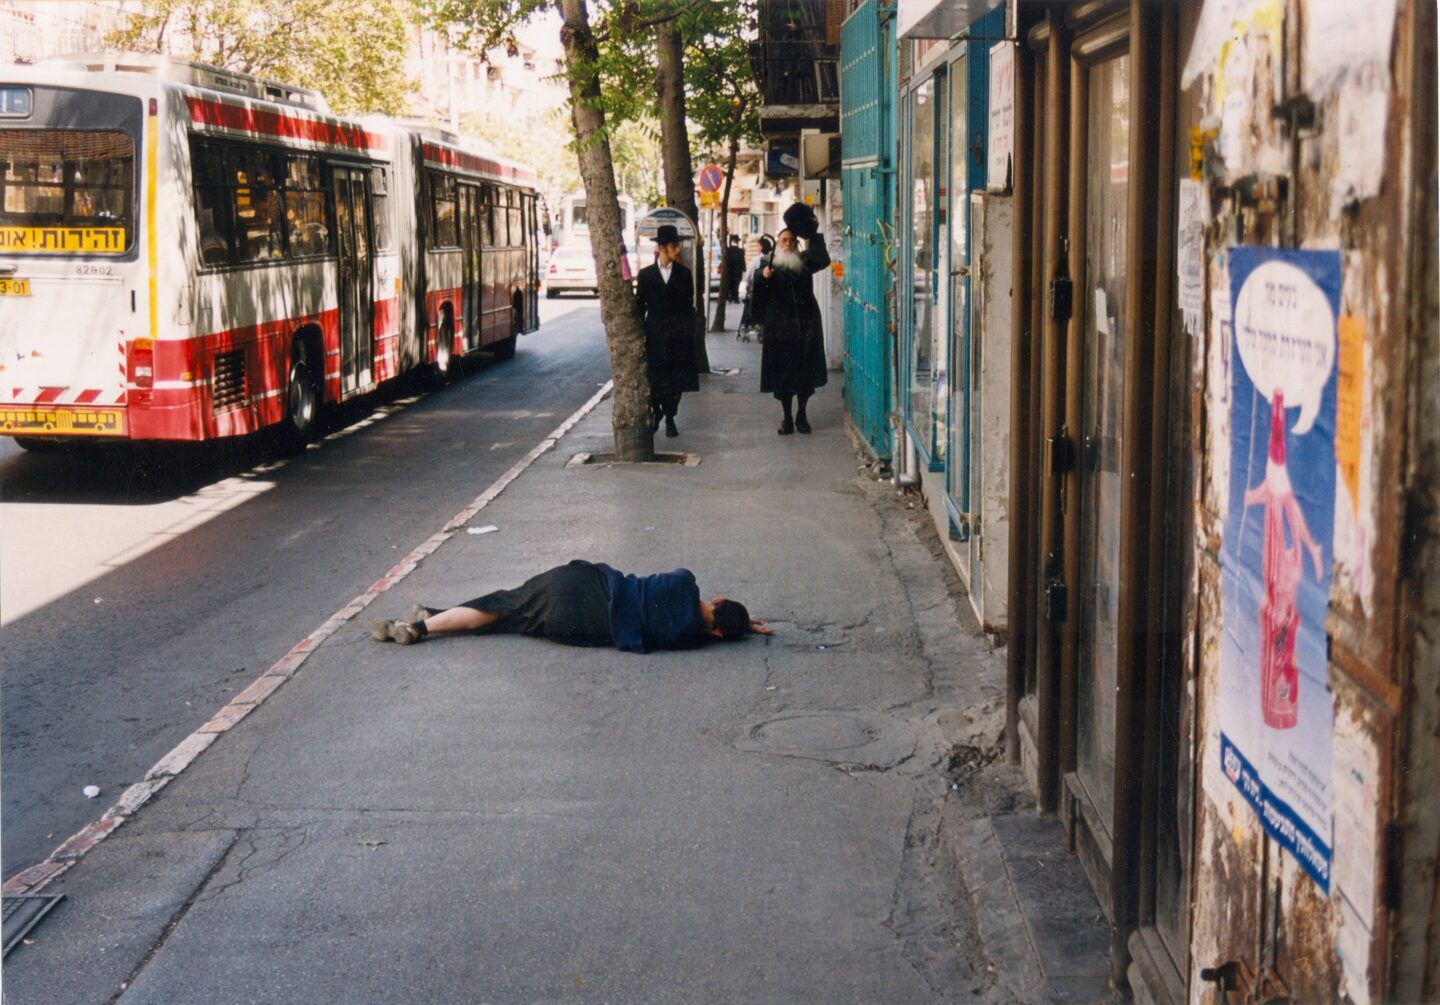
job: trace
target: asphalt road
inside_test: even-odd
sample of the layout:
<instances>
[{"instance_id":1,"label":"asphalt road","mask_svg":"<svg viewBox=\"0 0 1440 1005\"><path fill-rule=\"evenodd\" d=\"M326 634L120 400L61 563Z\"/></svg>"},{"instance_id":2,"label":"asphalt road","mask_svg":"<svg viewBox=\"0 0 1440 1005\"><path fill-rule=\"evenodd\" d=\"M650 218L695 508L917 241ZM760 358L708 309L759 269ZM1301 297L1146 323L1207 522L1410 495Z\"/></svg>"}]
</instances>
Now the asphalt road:
<instances>
[{"instance_id":1,"label":"asphalt road","mask_svg":"<svg viewBox=\"0 0 1440 1005\"><path fill-rule=\"evenodd\" d=\"M0 649L3 665L3 870L6 878L36 862L85 824L260 672L436 530L592 395L610 375L597 300L566 299L542 302L542 327L522 340L514 360L481 366L442 391L352 407L328 418L329 435L318 448L286 461L262 437L220 445L110 449L64 454L27 454L0 437ZM82 793L91 784L102 790L93 801Z\"/></svg>"}]
</instances>

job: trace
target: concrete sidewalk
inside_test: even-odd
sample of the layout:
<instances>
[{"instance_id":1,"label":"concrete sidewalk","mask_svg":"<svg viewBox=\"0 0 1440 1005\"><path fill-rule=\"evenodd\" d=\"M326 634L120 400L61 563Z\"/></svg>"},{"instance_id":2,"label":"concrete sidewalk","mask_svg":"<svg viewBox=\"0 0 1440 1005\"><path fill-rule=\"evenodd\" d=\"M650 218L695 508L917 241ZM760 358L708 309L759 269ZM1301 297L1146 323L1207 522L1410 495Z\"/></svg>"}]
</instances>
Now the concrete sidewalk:
<instances>
[{"instance_id":1,"label":"concrete sidewalk","mask_svg":"<svg viewBox=\"0 0 1440 1005\"><path fill-rule=\"evenodd\" d=\"M1082 891L1026 908L1026 876L1035 873L1037 837L1018 772L995 762L1005 661L977 632L919 505L868 479L843 428L840 373L811 403L812 436L777 437L778 404L758 392L759 346L711 335L711 365L740 372L710 378L681 404L679 437L656 446L699 455L699 465L573 465L575 455L612 449L607 399L470 521L497 532L456 535L314 651L297 674L82 861L44 889L68 898L4 964L7 1002L806 1002L1095 1001L1104 997L1105 935ZM368 637L368 618L464 600L579 556L642 574L684 566L696 571L703 595L739 598L777 633L686 654L577 650L518 637L432 639L419 646L378 645ZM1079 867L1062 856L1040 863L1073 878ZM1047 938L1071 948L1047 955ZM399 556L420 542L394 541Z\"/></svg>"}]
</instances>

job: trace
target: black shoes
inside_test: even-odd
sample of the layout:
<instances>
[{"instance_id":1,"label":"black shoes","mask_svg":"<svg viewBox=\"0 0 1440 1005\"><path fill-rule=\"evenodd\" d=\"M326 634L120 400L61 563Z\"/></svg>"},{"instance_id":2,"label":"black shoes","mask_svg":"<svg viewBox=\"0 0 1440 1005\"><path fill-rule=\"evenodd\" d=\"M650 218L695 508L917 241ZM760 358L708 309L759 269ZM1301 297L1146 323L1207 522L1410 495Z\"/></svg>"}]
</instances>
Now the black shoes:
<instances>
[{"instance_id":1,"label":"black shoes","mask_svg":"<svg viewBox=\"0 0 1440 1005\"><path fill-rule=\"evenodd\" d=\"M786 418L782 422L781 426L776 430L779 435L791 435L795 430L795 426L790 418Z\"/></svg>"},{"instance_id":2,"label":"black shoes","mask_svg":"<svg viewBox=\"0 0 1440 1005\"><path fill-rule=\"evenodd\" d=\"M665 435L668 437L677 437L679 432L673 417L665 417Z\"/></svg>"},{"instance_id":3,"label":"black shoes","mask_svg":"<svg viewBox=\"0 0 1440 1005\"><path fill-rule=\"evenodd\" d=\"M802 416L796 418L794 424L795 430L802 434L810 434L812 430L806 418Z\"/></svg>"}]
</instances>

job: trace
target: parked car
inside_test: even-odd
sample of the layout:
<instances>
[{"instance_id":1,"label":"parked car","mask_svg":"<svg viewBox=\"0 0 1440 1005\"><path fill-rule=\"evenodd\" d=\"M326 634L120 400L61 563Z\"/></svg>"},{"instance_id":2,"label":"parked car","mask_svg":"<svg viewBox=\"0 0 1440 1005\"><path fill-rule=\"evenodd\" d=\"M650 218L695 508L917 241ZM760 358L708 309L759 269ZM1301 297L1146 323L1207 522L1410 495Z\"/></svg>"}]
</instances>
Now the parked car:
<instances>
[{"instance_id":1,"label":"parked car","mask_svg":"<svg viewBox=\"0 0 1440 1005\"><path fill-rule=\"evenodd\" d=\"M589 244L560 246L552 252L545 279L547 298L554 299L565 290L588 292L598 296L599 291L596 265ZM633 248L626 248L626 256L629 261L632 280L638 272L639 266L637 251Z\"/></svg>"},{"instance_id":2,"label":"parked car","mask_svg":"<svg viewBox=\"0 0 1440 1005\"><path fill-rule=\"evenodd\" d=\"M571 245L558 247L551 256L545 279L547 299L557 298L562 291L580 291L598 295L597 269L589 246Z\"/></svg>"}]
</instances>

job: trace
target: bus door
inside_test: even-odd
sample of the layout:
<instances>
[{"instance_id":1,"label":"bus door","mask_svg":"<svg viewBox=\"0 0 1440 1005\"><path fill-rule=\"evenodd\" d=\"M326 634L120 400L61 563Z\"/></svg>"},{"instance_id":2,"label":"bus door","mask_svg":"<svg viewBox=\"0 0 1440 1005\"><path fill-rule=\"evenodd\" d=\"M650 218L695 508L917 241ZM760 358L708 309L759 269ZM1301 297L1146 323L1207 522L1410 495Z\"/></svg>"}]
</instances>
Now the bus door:
<instances>
[{"instance_id":1,"label":"bus door","mask_svg":"<svg viewBox=\"0 0 1440 1005\"><path fill-rule=\"evenodd\" d=\"M336 165L333 169L333 188L337 229L339 327L341 358L341 388L343 396L371 383L374 352L373 325L373 273L368 212L369 170Z\"/></svg>"},{"instance_id":2,"label":"bus door","mask_svg":"<svg viewBox=\"0 0 1440 1005\"><path fill-rule=\"evenodd\" d=\"M483 211L479 188L473 185L460 185L459 190L459 241L462 259L462 300L465 323L465 348L467 352L480 347L483 321L482 308L482 293L480 216Z\"/></svg>"}]
</instances>

